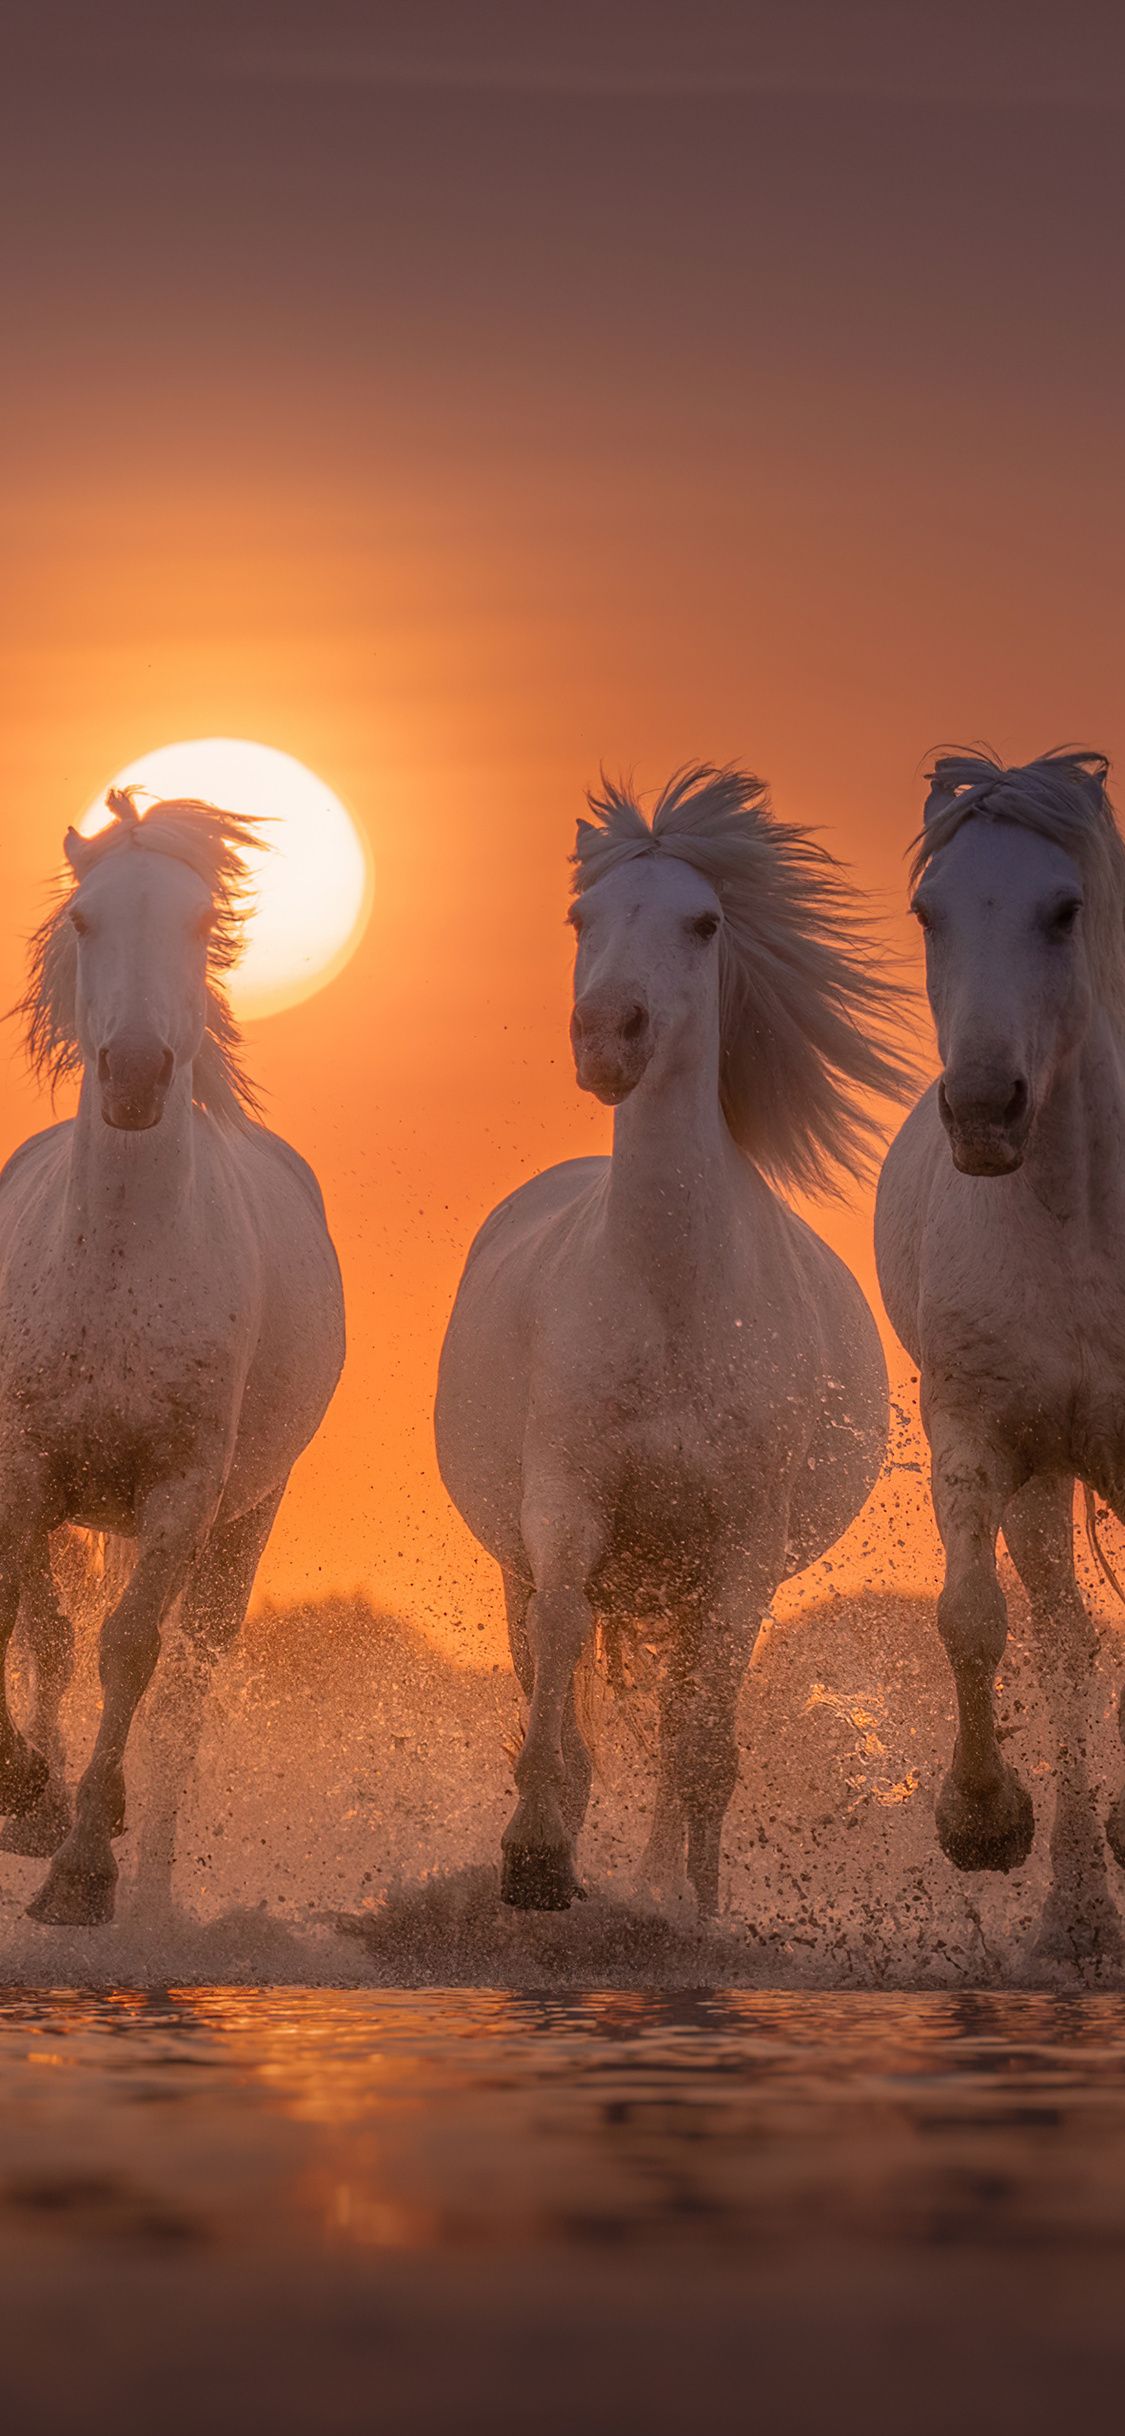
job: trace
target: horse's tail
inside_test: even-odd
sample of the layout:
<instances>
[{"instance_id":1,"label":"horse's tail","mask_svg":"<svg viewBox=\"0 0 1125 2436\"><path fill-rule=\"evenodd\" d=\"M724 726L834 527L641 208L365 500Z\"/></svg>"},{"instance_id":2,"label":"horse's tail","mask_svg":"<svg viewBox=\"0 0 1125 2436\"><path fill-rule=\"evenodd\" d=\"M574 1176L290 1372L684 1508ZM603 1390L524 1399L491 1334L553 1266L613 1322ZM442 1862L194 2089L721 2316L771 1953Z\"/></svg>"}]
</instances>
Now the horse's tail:
<instances>
[{"instance_id":1,"label":"horse's tail","mask_svg":"<svg viewBox=\"0 0 1125 2436\"><path fill-rule=\"evenodd\" d=\"M1095 1495L1089 1484L1083 1481L1086 1533L1089 1546L1099 1571L1122 1605L1125 1606L1125 1590L1102 1545L1099 1535Z\"/></svg>"}]
</instances>

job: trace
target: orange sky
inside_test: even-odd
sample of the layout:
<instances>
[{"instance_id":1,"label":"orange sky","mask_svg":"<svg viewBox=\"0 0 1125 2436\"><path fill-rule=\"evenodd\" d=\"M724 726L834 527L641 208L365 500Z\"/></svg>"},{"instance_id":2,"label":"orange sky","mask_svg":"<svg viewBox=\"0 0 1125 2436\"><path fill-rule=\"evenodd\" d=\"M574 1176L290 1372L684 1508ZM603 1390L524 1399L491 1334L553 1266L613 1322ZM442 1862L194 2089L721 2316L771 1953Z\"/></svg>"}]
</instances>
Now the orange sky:
<instances>
[{"instance_id":1,"label":"orange sky","mask_svg":"<svg viewBox=\"0 0 1125 2436\"><path fill-rule=\"evenodd\" d=\"M92 47L79 9L28 11L22 96L2 137L12 258L6 576L0 601L0 997L9 1004L65 825L124 760L180 735L243 734L294 752L342 794L369 833L378 873L374 916L354 963L320 998L252 1029L249 1054L276 1123L312 1158L324 1183L348 1286L352 1356L333 1414L295 1481L262 1578L282 1593L357 1584L430 1622L495 1623L494 1588L445 1508L430 1454L429 1407L440 1334L469 1236L492 1201L540 1164L608 1141L608 1117L576 1092L567 1047L566 861L583 787L602 759L654 784L685 757L742 758L768 776L785 815L814 822L888 907L900 908L922 756L938 740L983 737L1018 755L1067 739L1121 749L1121 134L1105 95L1115 33L1102 11L1067 13L1070 88L1060 93L1048 15L1030 7L1023 82L1012 90L985 11L941 11L967 72L928 36L913 55L888 34L899 14L861 6L844 60L823 7L760 11L771 44L739 48L729 9L683 13L655 4L639 51L634 11L576 9L565 42L503 5L362 11L287 4L237 12L248 42L231 50L228 12L139 12L106 6ZM46 1118L14 1055L0 1064L0 1149ZM869 1278L867 1206L825 1214L824 1230Z\"/></svg>"}]
</instances>

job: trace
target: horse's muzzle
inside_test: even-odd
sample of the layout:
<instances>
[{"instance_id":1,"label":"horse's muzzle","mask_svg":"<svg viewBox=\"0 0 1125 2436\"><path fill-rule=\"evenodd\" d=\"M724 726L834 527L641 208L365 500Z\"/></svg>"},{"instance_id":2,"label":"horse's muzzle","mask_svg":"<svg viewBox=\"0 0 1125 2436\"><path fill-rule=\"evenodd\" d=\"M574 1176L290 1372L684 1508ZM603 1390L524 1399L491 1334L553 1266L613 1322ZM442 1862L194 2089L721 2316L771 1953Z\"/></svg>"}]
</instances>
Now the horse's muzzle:
<instances>
[{"instance_id":1,"label":"horse's muzzle","mask_svg":"<svg viewBox=\"0 0 1125 2436\"><path fill-rule=\"evenodd\" d=\"M605 1105L616 1106L629 1096L642 1078L652 1054L652 1032L647 1010L638 1002L606 1009L589 1006L578 1000L572 1013L571 1038L578 1084Z\"/></svg>"},{"instance_id":2,"label":"horse's muzzle","mask_svg":"<svg viewBox=\"0 0 1125 2436\"><path fill-rule=\"evenodd\" d=\"M981 1177L999 1177L1016 1172L1022 1166L1032 1122L1033 1111L1029 1087L1022 1077L1006 1082L1000 1090L982 1091L979 1085L971 1089L962 1088L947 1075L938 1086L939 1111L950 1141L953 1163L960 1173Z\"/></svg>"},{"instance_id":3,"label":"horse's muzzle","mask_svg":"<svg viewBox=\"0 0 1125 2436\"><path fill-rule=\"evenodd\" d=\"M143 1048L122 1045L102 1048L98 1055L97 1072L103 1121L115 1129L135 1132L152 1129L160 1122L175 1069L173 1049L159 1045Z\"/></svg>"}]
</instances>

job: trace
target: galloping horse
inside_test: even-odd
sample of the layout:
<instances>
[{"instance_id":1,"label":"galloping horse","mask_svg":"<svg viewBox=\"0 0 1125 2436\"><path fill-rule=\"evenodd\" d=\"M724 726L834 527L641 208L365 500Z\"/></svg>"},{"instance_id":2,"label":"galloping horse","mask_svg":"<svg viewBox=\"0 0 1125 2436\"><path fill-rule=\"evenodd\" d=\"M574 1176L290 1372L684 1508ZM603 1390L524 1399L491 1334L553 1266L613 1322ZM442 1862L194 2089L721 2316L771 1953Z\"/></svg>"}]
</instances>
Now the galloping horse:
<instances>
[{"instance_id":1,"label":"galloping horse","mask_svg":"<svg viewBox=\"0 0 1125 2436\"><path fill-rule=\"evenodd\" d=\"M340 1277L315 1176L295 1152L258 1122L220 978L238 954L252 826L197 801L158 801L141 817L128 790L107 798L112 824L88 840L70 832L64 846L73 884L36 935L24 1012L32 1063L50 1081L81 1072L77 1115L24 1143L0 1174L0 1808L11 1813L5 1848L56 1856L30 1913L45 1923L99 1923L112 1917L117 1870L111 1842L124 1823L124 1752L134 1712L158 1661L162 1622L182 1592L184 1628L201 1677L241 1625L263 1548L294 1460L319 1427L344 1358ZM102 1717L70 1825L57 1715L70 1670L71 1633L53 1586L48 1535L67 1522L135 1540L134 1569L101 1629ZM35 1748L14 1729L3 1688L3 1660L22 1600L36 1677Z\"/></svg>"},{"instance_id":2,"label":"galloping horse","mask_svg":"<svg viewBox=\"0 0 1125 2436\"><path fill-rule=\"evenodd\" d=\"M947 1562L938 1620L956 1682L960 1729L936 1813L941 1846L959 1869L1011 1870L1028 1856L1035 1826L1030 1796L1000 1753L994 1711L995 1676L1006 1644L1007 1612L995 1565L999 1529L1029 1594L1036 1654L1054 1713L1059 1749L1050 1892L1041 1935L1047 1949L1117 1954L1121 1941L1088 1779L1086 1714L1095 1640L1073 1569L1073 1495L1075 1476L1125 1518L1125 853L1106 793L1107 761L1093 752L1060 751L1009 769L978 750L937 761L912 874L943 1073L909 1116L887 1158L877 1197L876 1240L880 1280L891 1323L920 1369L923 1418L931 1444L934 1507ZM1125 1864L1125 1796L1110 1811L1109 1843Z\"/></svg>"},{"instance_id":3,"label":"galloping horse","mask_svg":"<svg viewBox=\"0 0 1125 2436\"><path fill-rule=\"evenodd\" d=\"M839 868L802 832L774 821L758 780L703 765L673 778L648 821L629 792L608 787L579 826L572 922L578 935L572 1037L579 1084L615 1110L613 1158L579 1158L540 1174L497 1208L472 1245L442 1354L436 1417L439 1463L452 1499L503 1570L513 1661L531 1711L516 1771L520 1800L504 1839L502 1895L521 1909L565 1909L577 1890L573 1846L587 1806L591 1769L573 1703L575 1668L599 1615L614 1630L642 1621L663 1628L659 1778L646 1870L663 1887L687 1870L703 1913L718 1908L721 1828L737 1775L735 1705L762 1618L779 1583L830 1547L860 1509L883 1463L888 1413L886 1372L874 1320L851 1273L773 1191L770 1180L811 1188L858 1167L875 1134L868 1094L905 1097L909 1077L885 1039L896 995L861 936Z\"/></svg>"}]
</instances>

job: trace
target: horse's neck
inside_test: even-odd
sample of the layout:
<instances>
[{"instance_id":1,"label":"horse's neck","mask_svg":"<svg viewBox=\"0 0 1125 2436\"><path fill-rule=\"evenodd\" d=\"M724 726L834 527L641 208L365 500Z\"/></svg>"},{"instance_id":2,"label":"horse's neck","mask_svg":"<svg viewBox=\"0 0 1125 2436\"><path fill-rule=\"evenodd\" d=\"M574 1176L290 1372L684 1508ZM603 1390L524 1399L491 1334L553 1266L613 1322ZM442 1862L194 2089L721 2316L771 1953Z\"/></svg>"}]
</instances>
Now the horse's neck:
<instances>
[{"instance_id":1,"label":"horse's neck","mask_svg":"<svg viewBox=\"0 0 1125 2436\"><path fill-rule=\"evenodd\" d=\"M131 1134L108 1125L101 1116L96 1081L87 1073L83 1077L72 1138L66 1209L69 1228L89 1249L112 1251L121 1246L137 1254L190 1209L194 1182L194 1129L191 1073L186 1070L174 1079L159 1124L145 1131Z\"/></svg>"},{"instance_id":2,"label":"horse's neck","mask_svg":"<svg viewBox=\"0 0 1125 2436\"><path fill-rule=\"evenodd\" d=\"M739 1162L721 1111L716 1075L709 1061L677 1065L671 1073L648 1075L616 1112L607 1208L609 1237L624 1259L656 1289L671 1296L706 1287L729 1235L732 1169Z\"/></svg>"},{"instance_id":3,"label":"horse's neck","mask_svg":"<svg viewBox=\"0 0 1125 2436\"><path fill-rule=\"evenodd\" d=\"M1038 1116L1026 1161L1026 1174L1039 1199L1062 1220L1083 1225L1094 1237L1107 1230L1117 1251L1125 1209L1125 1161L1121 1155L1125 1134L1125 1050L1114 1028L1103 1018L1096 1020L1079 1053L1065 1066Z\"/></svg>"}]
</instances>

